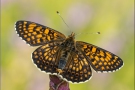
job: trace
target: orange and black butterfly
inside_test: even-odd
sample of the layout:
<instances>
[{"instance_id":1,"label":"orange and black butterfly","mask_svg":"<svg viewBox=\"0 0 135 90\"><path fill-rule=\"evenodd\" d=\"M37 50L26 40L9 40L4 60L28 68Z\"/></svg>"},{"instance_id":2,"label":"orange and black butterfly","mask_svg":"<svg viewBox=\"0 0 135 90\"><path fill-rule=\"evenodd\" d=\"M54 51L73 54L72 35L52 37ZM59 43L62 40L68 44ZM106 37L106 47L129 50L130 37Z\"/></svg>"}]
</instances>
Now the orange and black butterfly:
<instances>
[{"instance_id":1,"label":"orange and black butterfly","mask_svg":"<svg viewBox=\"0 0 135 90\"><path fill-rule=\"evenodd\" d=\"M123 62L120 57L108 51L96 46L85 42L79 41L75 41L75 33L72 33L67 37L61 33L53 29L43 25L35 23L36 22L25 21L21 20L23 21L18 21L15 23L15 27L17 32L22 39L26 41L30 46L39 46L32 54L32 58L37 67L46 72L46 73L58 75L62 77L64 79L68 81L73 83L77 83L84 82L90 79L92 75L92 72L91 67L97 72L111 72L115 71L119 69L123 66Z\"/></svg>"}]
</instances>

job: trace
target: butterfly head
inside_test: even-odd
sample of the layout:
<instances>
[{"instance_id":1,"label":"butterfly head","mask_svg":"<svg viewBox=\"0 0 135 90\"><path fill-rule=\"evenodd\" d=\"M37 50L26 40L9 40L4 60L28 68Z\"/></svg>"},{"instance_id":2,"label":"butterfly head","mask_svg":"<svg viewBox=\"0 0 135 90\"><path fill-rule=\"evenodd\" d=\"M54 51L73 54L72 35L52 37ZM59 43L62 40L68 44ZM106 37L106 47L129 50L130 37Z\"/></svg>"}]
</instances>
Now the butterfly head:
<instances>
[{"instance_id":1,"label":"butterfly head","mask_svg":"<svg viewBox=\"0 0 135 90\"><path fill-rule=\"evenodd\" d=\"M71 49L71 47L73 47L75 43L75 33L72 32L71 35L70 35L63 41L61 45L64 47Z\"/></svg>"},{"instance_id":2,"label":"butterfly head","mask_svg":"<svg viewBox=\"0 0 135 90\"><path fill-rule=\"evenodd\" d=\"M75 33L72 32L71 35L68 36L68 38L72 38L75 39Z\"/></svg>"}]
</instances>

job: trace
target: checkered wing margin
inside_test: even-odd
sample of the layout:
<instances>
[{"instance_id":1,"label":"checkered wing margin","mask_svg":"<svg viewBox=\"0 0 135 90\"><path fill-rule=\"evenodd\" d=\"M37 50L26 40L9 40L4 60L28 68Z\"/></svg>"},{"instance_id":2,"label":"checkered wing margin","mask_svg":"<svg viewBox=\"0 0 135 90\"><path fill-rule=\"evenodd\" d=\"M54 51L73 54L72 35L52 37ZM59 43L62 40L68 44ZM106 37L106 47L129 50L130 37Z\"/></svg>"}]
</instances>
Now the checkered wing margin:
<instances>
[{"instance_id":1,"label":"checkered wing margin","mask_svg":"<svg viewBox=\"0 0 135 90\"><path fill-rule=\"evenodd\" d=\"M66 37L61 33L57 31L46 26L41 25L33 22L27 21L17 21L15 24L15 26L16 30L20 37L24 40L29 44L32 46L35 46L42 45L49 42L54 41L60 41L65 39Z\"/></svg>"},{"instance_id":2,"label":"checkered wing margin","mask_svg":"<svg viewBox=\"0 0 135 90\"><path fill-rule=\"evenodd\" d=\"M123 66L123 61L119 57L115 55L110 52L98 47L91 44L80 41L77 41L76 44L77 49L81 52L87 57L87 60L95 71L100 72L112 72L117 70L121 67Z\"/></svg>"},{"instance_id":3,"label":"checkered wing margin","mask_svg":"<svg viewBox=\"0 0 135 90\"><path fill-rule=\"evenodd\" d=\"M63 71L62 76L64 78L68 81L72 82L73 83L77 83L84 82L90 79L92 75L92 72L90 66L88 62L84 56L81 52L75 51L77 52L71 52L71 54L69 55L71 55L68 59L66 66Z\"/></svg>"},{"instance_id":4,"label":"checkered wing margin","mask_svg":"<svg viewBox=\"0 0 135 90\"><path fill-rule=\"evenodd\" d=\"M47 73L52 73L50 74L57 73L56 70L58 69L55 69L59 67L57 66L58 60L58 55L60 51L59 43L53 42L51 43L49 43L42 46L36 49L32 54L32 58L37 67L40 68L41 71L45 71Z\"/></svg>"}]
</instances>

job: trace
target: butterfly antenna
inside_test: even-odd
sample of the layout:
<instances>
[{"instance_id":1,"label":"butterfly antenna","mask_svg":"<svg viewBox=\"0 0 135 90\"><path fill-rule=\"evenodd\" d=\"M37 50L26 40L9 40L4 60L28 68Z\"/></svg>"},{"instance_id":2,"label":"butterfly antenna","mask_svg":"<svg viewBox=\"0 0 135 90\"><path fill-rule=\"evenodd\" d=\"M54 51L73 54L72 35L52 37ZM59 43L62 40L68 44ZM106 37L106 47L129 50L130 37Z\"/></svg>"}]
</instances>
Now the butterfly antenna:
<instances>
[{"instance_id":1,"label":"butterfly antenna","mask_svg":"<svg viewBox=\"0 0 135 90\"><path fill-rule=\"evenodd\" d=\"M70 28L65 21L58 11L57 12L57 13L60 17L62 20L66 25L69 29L71 33L71 29Z\"/></svg>"},{"instance_id":2,"label":"butterfly antenna","mask_svg":"<svg viewBox=\"0 0 135 90\"><path fill-rule=\"evenodd\" d=\"M99 32L95 32L97 33L79 33L75 35L77 36L81 34L89 35L90 34L102 34Z\"/></svg>"}]
</instances>

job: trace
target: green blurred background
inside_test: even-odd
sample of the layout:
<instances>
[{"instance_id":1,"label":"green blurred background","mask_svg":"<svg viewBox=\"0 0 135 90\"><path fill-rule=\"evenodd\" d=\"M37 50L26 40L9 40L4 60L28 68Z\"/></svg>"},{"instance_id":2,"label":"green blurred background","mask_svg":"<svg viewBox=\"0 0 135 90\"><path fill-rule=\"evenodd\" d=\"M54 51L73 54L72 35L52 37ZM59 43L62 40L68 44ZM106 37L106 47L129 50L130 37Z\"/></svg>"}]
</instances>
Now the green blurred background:
<instances>
[{"instance_id":1,"label":"green blurred background","mask_svg":"<svg viewBox=\"0 0 135 90\"><path fill-rule=\"evenodd\" d=\"M56 13L56 11L59 11L72 31L77 34L82 33L76 36L76 40L84 41L98 46L103 48L119 56L123 59L124 63L124 67L118 71L113 73L97 73L93 71L93 75L92 79L85 83L81 84L70 84L70 89L73 90L134 90L134 8L134 1L132 0L74 0L1 0L1 41L2 45L1 50L2 48L1 61L1 90L49 90L49 75L42 72L38 70L33 63L31 59L31 54L37 47L32 48L20 39L16 33L15 28L14 30L14 25L17 20L27 20L32 21L48 26L57 30L67 35L71 34L68 27L67 27ZM86 34L89 33L94 33L98 31L102 33L100 35L94 34Z\"/></svg>"}]
</instances>

